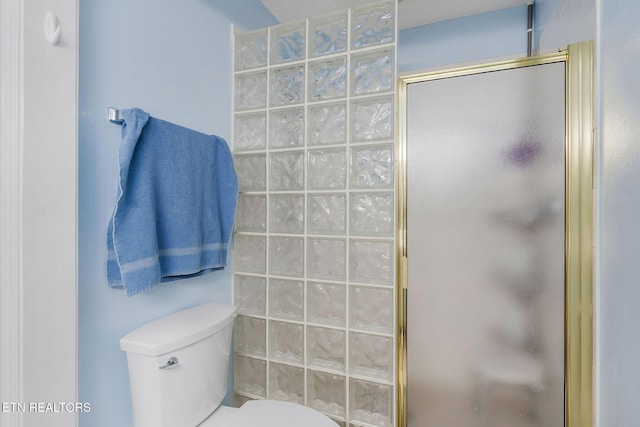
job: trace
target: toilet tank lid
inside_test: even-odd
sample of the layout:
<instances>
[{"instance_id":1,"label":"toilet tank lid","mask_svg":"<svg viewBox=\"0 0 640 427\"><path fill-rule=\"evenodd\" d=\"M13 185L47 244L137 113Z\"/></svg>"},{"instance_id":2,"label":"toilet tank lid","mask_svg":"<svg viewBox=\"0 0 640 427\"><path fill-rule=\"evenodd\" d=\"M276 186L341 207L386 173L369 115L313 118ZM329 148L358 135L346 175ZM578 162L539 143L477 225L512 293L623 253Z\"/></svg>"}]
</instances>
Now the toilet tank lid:
<instances>
[{"instance_id":1,"label":"toilet tank lid","mask_svg":"<svg viewBox=\"0 0 640 427\"><path fill-rule=\"evenodd\" d=\"M208 303L173 313L146 324L124 336L120 341L120 346L123 351L142 355L153 356L161 355L187 346L214 334L232 322L236 314L236 306L214 303Z\"/></svg>"}]
</instances>

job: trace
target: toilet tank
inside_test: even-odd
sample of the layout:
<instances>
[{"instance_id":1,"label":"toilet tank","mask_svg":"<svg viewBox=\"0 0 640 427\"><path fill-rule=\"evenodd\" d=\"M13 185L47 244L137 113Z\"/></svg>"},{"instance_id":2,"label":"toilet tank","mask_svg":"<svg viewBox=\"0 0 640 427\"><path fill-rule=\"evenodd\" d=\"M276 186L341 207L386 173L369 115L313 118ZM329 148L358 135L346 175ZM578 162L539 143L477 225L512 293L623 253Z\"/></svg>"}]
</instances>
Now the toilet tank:
<instances>
[{"instance_id":1,"label":"toilet tank","mask_svg":"<svg viewBox=\"0 0 640 427\"><path fill-rule=\"evenodd\" d=\"M120 345L127 358L135 427L195 427L220 405L227 392L227 380L233 321L237 312L235 306L209 303L174 313L151 322L131 332L120 340Z\"/></svg>"}]
</instances>

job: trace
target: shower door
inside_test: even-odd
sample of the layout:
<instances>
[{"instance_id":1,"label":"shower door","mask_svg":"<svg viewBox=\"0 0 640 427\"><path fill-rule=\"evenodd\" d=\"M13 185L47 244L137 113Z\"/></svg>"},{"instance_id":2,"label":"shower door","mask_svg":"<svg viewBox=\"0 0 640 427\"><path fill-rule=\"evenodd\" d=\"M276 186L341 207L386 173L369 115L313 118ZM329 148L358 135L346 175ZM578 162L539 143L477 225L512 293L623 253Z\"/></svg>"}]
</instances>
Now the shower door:
<instances>
[{"instance_id":1,"label":"shower door","mask_svg":"<svg viewBox=\"0 0 640 427\"><path fill-rule=\"evenodd\" d=\"M405 423L410 427L564 427L565 421L566 256L567 145L566 62L561 54L536 60L523 60L472 71L461 69L454 73L436 73L408 81L401 98L406 102L403 153L405 177L402 192L405 266L404 321L406 325L406 358L400 361L406 381Z\"/></svg>"}]
</instances>

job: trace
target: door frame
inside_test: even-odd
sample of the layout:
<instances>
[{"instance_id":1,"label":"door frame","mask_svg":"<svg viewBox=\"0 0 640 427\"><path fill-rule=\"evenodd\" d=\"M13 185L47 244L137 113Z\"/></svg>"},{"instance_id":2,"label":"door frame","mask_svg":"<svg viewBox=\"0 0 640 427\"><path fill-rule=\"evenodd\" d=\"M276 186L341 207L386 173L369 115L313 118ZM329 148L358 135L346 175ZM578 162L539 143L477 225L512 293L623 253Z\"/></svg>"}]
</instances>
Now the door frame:
<instances>
[{"instance_id":1,"label":"door frame","mask_svg":"<svg viewBox=\"0 0 640 427\"><path fill-rule=\"evenodd\" d=\"M47 425L52 427L78 425L76 411L41 411L37 405L75 404L78 400L77 345L77 228L78 0L0 0L0 308L0 397L3 403L0 426ZM45 26L47 12L53 12L58 19L61 38L56 42L47 41ZM4 403L11 404L6 412Z\"/></svg>"},{"instance_id":2,"label":"door frame","mask_svg":"<svg viewBox=\"0 0 640 427\"><path fill-rule=\"evenodd\" d=\"M397 308L397 427L407 427L407 301L408 295L407 228L407 90L409 84L439 79L559 62L566 62L566 131L565 262L565 427L589 426L593 424L593 291L594 157L594 133L595 123L593 42L584 42L570 45L556 53L551 54L423 73L400 77L398 85L398 99L397 196Z\"/></svg>"},{"instance_id":3,"label":"door frame","mask_svg":"<svg viewBox=\"0 0 640 427\"><path fill-rule=\"evenodd\" d=\"M23 11L21 2L1 0L0 7L0 76L0 258L0 374L2 380L0 386L0 397L3 402L22 402L23 388L22 302L23 275L22 270L22 240L23 218L22 206L23 192L23 174L22 167L24 134L22 129L23 117L23 65L24 61L23 36ZM0 425L22 426L22 415L18 413L3 413Z\"/></svg>"}]
</instances>

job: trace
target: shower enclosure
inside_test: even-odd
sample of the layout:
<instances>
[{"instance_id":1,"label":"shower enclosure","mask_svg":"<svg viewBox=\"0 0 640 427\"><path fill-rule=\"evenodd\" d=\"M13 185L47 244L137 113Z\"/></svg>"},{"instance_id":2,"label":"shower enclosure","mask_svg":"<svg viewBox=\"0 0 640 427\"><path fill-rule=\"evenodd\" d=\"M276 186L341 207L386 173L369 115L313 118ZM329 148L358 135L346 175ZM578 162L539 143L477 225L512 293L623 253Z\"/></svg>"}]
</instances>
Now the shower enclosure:
<instances>
[{"instance_id":1,"label":"shower enclosure","mask_svg":"<svg viewBox=\"0 0 640 427\"><path fill-rule=\"evenodd\" d=\"M474 426L551 427L591 425L591 273L592 151L591 44L585 43L551 55L403 77L400 92L401 115L399 233L400 288L399 425L414 427Z\"/></svg>"}]
</instances>

